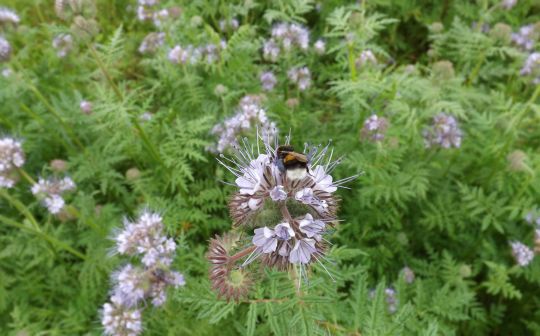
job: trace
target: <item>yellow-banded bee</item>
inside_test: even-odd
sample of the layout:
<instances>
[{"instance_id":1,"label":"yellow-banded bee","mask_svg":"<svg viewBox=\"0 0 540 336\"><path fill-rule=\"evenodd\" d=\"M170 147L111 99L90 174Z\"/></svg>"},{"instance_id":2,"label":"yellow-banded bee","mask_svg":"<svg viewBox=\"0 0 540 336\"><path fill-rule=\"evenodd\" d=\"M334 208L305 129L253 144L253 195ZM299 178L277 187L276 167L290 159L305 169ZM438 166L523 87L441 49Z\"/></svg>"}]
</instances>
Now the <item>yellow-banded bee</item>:
<instances>
[{"instance_id":1,"label":"yellow-banded bee","mask_svg":"<svg viewBox=\"0 0 540 336\"><path fill-rule=\"evenodd\" d=\"M295 180L304 178L309 172L308 164L309 162L309 157L302 153L295 152L293 146L289 145L282 145L277 147L276 154L276 164L279 170L286 175L289 180Z\"/></svg>"}]
</instances>

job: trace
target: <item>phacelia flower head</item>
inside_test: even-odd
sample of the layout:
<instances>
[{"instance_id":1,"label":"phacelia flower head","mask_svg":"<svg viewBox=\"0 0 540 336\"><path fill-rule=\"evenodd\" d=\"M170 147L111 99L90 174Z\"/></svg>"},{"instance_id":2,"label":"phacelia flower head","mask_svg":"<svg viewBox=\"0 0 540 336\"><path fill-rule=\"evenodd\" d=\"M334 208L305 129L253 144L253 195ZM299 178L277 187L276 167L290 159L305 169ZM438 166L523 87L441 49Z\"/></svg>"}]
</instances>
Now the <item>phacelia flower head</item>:
<instances>
[{"instance_id":1,"label":"phacelia flower head","mask_svg":"<svg viewBox=\"0 0 540 336\"><path fill-rule=\"evenodd\" d=\"M356 67L361 68L369 64L373 65L377 65L378 61L374 54L371 50L368 49L361 52L361 53L355 61L355 63Z\"/></svg>"},{"instance_id":2,"label":"phacelia flower head","mask_svg":"<svg viewBox=\"0 0 540 336\"><path fill-rule=\"evenodd\" d=\"M20 19L16 12L8 8L2 7L0 7L0 25L5 25L9 24L16 25L20 22Z\"/></svg>"},{"instance_id":3,"label":"phacelia flower head","mask_svg":"<svg viewBox=\"0 0 540 336\"><path fill-rule=\"evenodd\" d=\"M389 123L387 119L383 117L380 117L375 114L367 118L361 131L361 139L368 140L374 142L378 142L383 140L385 136Z\"/></svg>"},{"instance_id":4,"label":"phacelia flower head","mask_svg":"<svg viewBox=\"0 0 540 336\"><path fill-rule=\"evenodd\" d=\"M515 6L517 4L517 0L502 0L501 2L501 6L506 9L508 10Z\"/></svg>"},{"instance_id":5,"label":"phacelia flower head","mask_svg":"<svg viewBox=\"0 0 540 336\"><path fill-rule=\"evenodd\" d=\"M309 33L308 29L298 24L292 23L277 23L272 29L271 34L271 38L266 41L263 46L263 55L265 59L275 62L282 53L288 53L294 49L307 50L309 45Z\"/></svg>"},{"instance_id":6,"label":"phacelia flower head","mask_svg":"<svg viewBox=\"0 0 540 336\"><path fill-rule=\"evenodd\" d=\"M52 45L54 49L56 49L58 57L62 58L66 57L73 47L73 39L71 35L69 34L60 34L56 36L55 36L52 42Z\"/></svg>"},{"instance_id":7,"label":"phacelia flower head","mask_svg":"<svg viewBox=\"0 0 540 336\"><path fill-rule=\"evenodd\" d=\"M227 19L223 19L219 21L219 27L222 32L228 32L237 30L239 26L239 22L238 19L234 18L233 18L226 20Z\"/></svg>"},{"instance_id":8,"label":"phacelia flower head","mask_svg":"<svg viewBox=\"0 0 540 336\"><path fill-rule=\"evenodd\" d=\"M65 202L62 196L65 192L71 191L75 189L76 185L70 177L65 177L61 179L54 178L44 179L41 176L36 184L32 185L31 190L32 194L42 201L43 205L47 208L50 213L56 215L64 208Z\"/></svg>"},{"instance_id":9,"label":"phacelia flower head","mask_svg":"<svg viewBox=\"0 0 540 336\"><path fill-rule=\"evenodd\" d=\"M82 100L79 105L81 112L88 115L92 113L93 107L91 102L86 100Z\"/></svg>"},{"instance_id":10,"label":"phacelia flower head","mask_svg":"<svg viewBox=\"0 0 540 336\"><path fill-rule=\"evenodd\" d=\"M529 55L526 60L520 72L521 75L525 76L529 76L533 78L533 80L532 80L534 84L540 84L540 52L534 52Z\"/></svg>"},{"instance_id":11,"label":"phacelia flower head","mask_svg":"<svg viewBox=\"0 0 540 336\"><path fill-rule=\"evenodd\" d=\"M253 235L242 246L249 245L245 249L233 255L216 240L211 240L208 258L212 264L211 277L213 284L230 275L222 268L227 265L226 271L235 269L233 265L243 259L240 269L243 273L248 271L248 266L256 260L261 260L263 265L280 269L299 267L301 274L305 276L305 267L316 262L322 265L328 241L324 238L338 222L336 215L339 200L334 194L338 188L357 177L357 175L335 181L331 174L341 159L332 160L333 152L329 145L310 147L306 144L303 151L307 154L295 152L288 137L283 145L278 145L276 137L272 145L267 138L261 137L256 146L252 146L245 140L236 149L234 158L221 157L218 161L237 177L234 185L239 189L230 199L229 205L233 226L238 230L244 230Z\"/></svg>"},{"instance_id":12,"label":"phacelia flower head","mask_svg":"<svg viewBox=\"0 0 540 336\"><path fill-rule=\"evenodd\" d=\"M265 71L267 72L263 72L260 76L260 79L263 90L268 91L272 91L274 87L277 83L277 80L274 74L270 71Z\"/></svg>"},{"instance_id":13,"label":"phacelia flower head","mask_svg":"<svg viewBox=\"0 0 540 336\"><path fill-rule=\"evenodd\" d=\"M425 129L423 133L426 147L430 147L439 146L445 148L449 148L454 147L458 148L461 146L462 132L457 121L453 116L444 113L440 113L433 117L433 125L429 128Z\"/></svg>"},{"instance_id":14,"label":"phacelia flower head","mask_svg":"<svg viewBox=\"0 0 540 336\"><path fill-rule=\"evenodd\" d=\"M152 32L147 35L143 40L138 49L139 53L144 54L150 54L154 53L164 44L165 38L165 33L161 32Z\"/></svg>"},{"instance_id":15,"label":"phacelia flower head","mask_svg":"<svg viewBox=\"0 0 540 336\"><path fill-rule=\"evenodd\" d=\"M8 61L11 55L11 46L10 44L4 37L0 36L0 62L3 62Z\"/></svg>"},{"instance_id":16,"label":"phacelia flower head","mask_svg":"<svg viewBox=\"0 0 540 336\"><path fill-rule=\"evenodd\" d=\"M526 245L518 241L514 241L510 243L512 250L512 254L514 257L516 262L519 266L524 267L526 266L533 260L534 256L534 252Z\"/></svg>"},{"instance_id":17,"label":"phacelia flower head","mask_svg":"<svg viewBox=\"0 0 540 336\"><path fill-rule=\"evenodd\" d=\"M277 130L274 122L270 121L267 116L266 111L262 106L262 97L255 95L247 95L241 99L235 114L221 123L216 124L211 130L211 134L216 135L220 138L215 146L208 148L211 151L221 153L227 149L237 145L237 138L241 137L243 134L252 129L257 125L260 125L263 135L270 138L274 137Z\"/></svg>"},{"instance_id":18,"label":"phacelia flower head","mask_svg":"<svg viewBox=\"0 0 540 336\"><path fill-rule=\"evenodd\" d=\"M304 91L308 89L311 85L311 74L308 68L306 67L297 67L290 69L287 73L288 77L291 81L291 82L295 83L300 91Z\"/></svg>"},{"instance_id":19,"label":"phacelia flower head","mask_svg":"<svg viewBox=\"0 0 540 336\"><path fill-rule=\"evenodd\" d=\"M320 39L316 41L313 46L315 51L317 54L322 55L325 53L326 49L326 44L324 40Z\"/></svg>"},{"instance_id":20,"label":"phacelia flower head","mask_svg":"<svg viewBox=\"0 0 540 336\"><path fill-rule=\"evenodd\" d=\"M141 312L139 309L127 307L114 302L104 304L102 312L101 322L103 326L105 335L114 336L136 336L142 334L142 325Z\"/></svg>"},{"instance_id":21,"label":"phacelia flower head","mask_svg":"<svg viewBox=\"0 0 540 336\"><path fill-rule=\"evenodd\" d=\"M16 169L22 167L25 161L25 158L21 142L11 137L0 138L0 188L10 188L14 186L16 182Z\"/></svg>"},{"instance_id":22,"label":"phacelia flower head","mask_svg":"<svg viewBox=\"0 0 540 336\"><path fill-rule=\"evenodd\" d=\"M537 27L533 24L529 24L521 27L517 33L513 33L511 37L513 42L523 50L533 50L535 43L538 38L540 34Z\"/></svg>"}]
</instances>

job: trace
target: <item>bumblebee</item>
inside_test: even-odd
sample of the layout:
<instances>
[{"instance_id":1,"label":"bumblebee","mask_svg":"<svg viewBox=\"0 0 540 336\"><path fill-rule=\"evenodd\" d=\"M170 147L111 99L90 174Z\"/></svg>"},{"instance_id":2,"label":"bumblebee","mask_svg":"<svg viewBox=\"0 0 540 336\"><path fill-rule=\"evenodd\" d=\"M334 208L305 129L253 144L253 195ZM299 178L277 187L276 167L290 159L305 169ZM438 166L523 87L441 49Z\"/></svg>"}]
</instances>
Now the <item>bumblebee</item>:
<instances>
[{"instance_id":1,"label":"bumblebee","mask_svg":"<svg viewBox=\"0 0 540 336\"><path fill-rule=\"evenodd\" d=\"M276 154L276 164L279 170L286 175L289 180L296 180L304 178L309 172L308 164L309 160L308 156L302 153L295 152L293 146L289 145L282 145L277 147Z\"/></svg>"}]
</instances>

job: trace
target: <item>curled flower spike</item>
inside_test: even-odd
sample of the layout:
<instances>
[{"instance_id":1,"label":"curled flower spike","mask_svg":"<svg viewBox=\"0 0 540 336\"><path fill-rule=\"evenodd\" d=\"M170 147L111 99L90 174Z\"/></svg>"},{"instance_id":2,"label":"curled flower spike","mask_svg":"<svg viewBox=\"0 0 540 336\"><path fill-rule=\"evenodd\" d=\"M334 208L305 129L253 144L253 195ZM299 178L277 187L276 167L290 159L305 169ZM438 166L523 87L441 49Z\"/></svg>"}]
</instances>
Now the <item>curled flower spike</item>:
<instances>
[{"instance_id":1,"label":"curled flower spike","mask_svg":"<svg viewBox=\"0 0 540 336\"><path fill-rule=\"evenodd\" d=\"M148 301L157 308L166 302L167 297L166 293L169 288L177 288L186 284L183 275L170 267L176 247L174 240L167 238L163 232L164 226L160 214L144 211L134 223L125 220L123 230L117 233L114 239L116 243L116 252L126 255L141 257L141 265L127 264L112 275L114 286L111 292L111 302L104 305L102 316L102 324L107 335L139 335L142 331L141 312L140 307L145 306Z\"/></svg>"},{"instance_id":2,"label":"curled flower spike","mask_svg":"<svg viewBox=\"0 0 540 336\"><path fill-rule=\"evenodd\" d=\"M0 24L8 24L17 25L20 21L20 19L16 12L8 8L2 7L0 7Z\"/></svg>"},{"instance_id":3,"label":"curled flower spike","mask_svg":"<svg viewBox=\"0 0 540 336\"><path fill-rule=\"evenodd\" d=\"M4 62L9 60L11 55L11 46L10 44L4 37L0 36L0 62Z\"/></svg>"},{"instance_id":4,"label":"curled flower spike","mask_svg":"<svg viewBox=\"0 0 540 336\"><path fill-rule=\"evenodd\" d=\"M512 254L514 257L516 262L519 266L524 267L528 265L533 260L534 256L534 252L526 245L518 241L514 241L510 243L512 250Z\"/></svg>"},{"instance_id":5,"label":"curled flower spike","mask_svg":"<svg viewBox=\"0 0 540 336\"><path fill-rule=\"evenodd\" d=\"M449 148L454 147L458 148L461 146L462 132L455 117L442 113L441 113L433 117L433 123L430 129L425 129L423 133L426 147L430 147L439 146L443 148Z\"/></svg>"},{"instance_id":6,"label":"curled flower spike","mask_svg":"<svg viewBox=\"0 0 540 336\"><path fill-rule=\"evenodd\" d=\"M331 174L342 159L334 160L331 145L310 147L306 144L304 150L306 154L295 152L288 136L284 145L278 145L277 138L272 146L267 137L261 137L262 143L258 142L255 146L248 143L247 139L243 139L241 145L235 146L235 156L231 158L222 155L218 161L228 170L236 176L235 185L239 190L230 198L229 206L234 225L238 230L245 229L253 235L243 244L248 247L233 255L224 247L219 238L211 240L208 258L212 265L210 275L214 289L221 293L227 293L224 283L229 284L228 277L239 265L243 280L251 264L258 259L264 265L282 270L298 266L302 275L306 274L305 268L316 261L324 268L323 260L328 242L324 237L338 222L336 216L339 200L334 194L338 188L356 178L357 175L335 181Z\"/></svg>"},{"instance_id":7,"label":"curled flower spike","mask_svg":"<svg viewBox=\"0 0 540 336\"><path fill-rule=\"evenodd\" d=\"M40 177L37 183L31 186L31 193L40 199L51 214L57 215L64 208L65 202L62 196L63 193L74 190L76 186L73 180L69 177L65 177L62 179L58 179L54 178L46 179Z\"/></svg>"},{"instance_id":8,"label":"curled flower spike","mask_svg":"<svg viewBox=\"0 0 540 336\"><path fill-rule=\"evenodd\" d=\"M387 119L383 117L379 117L374 114L364 121L364 126L361 131L361 139L368 140L374 142L379 142L383 140L385 136L386 131L389 125L389 123Z\"/></svg>"},{"instance_id":9,"label":"curled flower spike","mask_svg":"<svg viewBox=\"0 0 540 336\"><path fill-rule=\"evenodd\" d=\"M59 34L53 39L52 44L53 48L56 49L58 57L62 58L66 57L73 47L73 39L71 35L69 34Z\"/></svg>"},{"instance_id":10,"label":"curled flower spike","mask_svg":"<svg viewBox=\"0 0 540 336\"><path fill-rule=\"evenodd\" d=\"M24 153L22 147L22 143L10 137L0 138L0 187L9 188L13 187L16 181L16 169L22 167L25 161Z\"/></svg>"}]
</instances>

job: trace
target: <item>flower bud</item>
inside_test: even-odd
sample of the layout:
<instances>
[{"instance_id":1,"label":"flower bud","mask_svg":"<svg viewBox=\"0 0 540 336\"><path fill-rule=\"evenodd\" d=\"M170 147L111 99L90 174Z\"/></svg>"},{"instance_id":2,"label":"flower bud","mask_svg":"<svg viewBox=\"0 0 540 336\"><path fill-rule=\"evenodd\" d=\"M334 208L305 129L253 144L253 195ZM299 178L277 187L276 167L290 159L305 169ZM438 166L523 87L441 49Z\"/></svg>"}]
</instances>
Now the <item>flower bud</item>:
<instances>
[{"instance_id":1,"label":"flower bud","mask_svg":"<svg viewBox=\"0 0 540 336\"><path fill-rule=\"evenodd\" d=\"M432 33L437 34L442 33L444 29L444 25L440 22L433 22L429 27L429 29Z\"/></svg>"},{"instance_id":2,"label":"flower bud","mask_svg":"<svg viewBox=\"0 0 540 336\"><path fill-rule=\"evenodd\" d=\"M65 172L67 169L67 162L63 160L59 159L55 159L50 162L50 166L53 171L59 173Z\"/></svg>"},{"instance_id":3,"label":"flower bud","mask_svg":"<svg viewBox=\"0 0 540 336\"><path fill-rule=\"evenodd\" d=\"M452 62L445 60L435 62L432 67L432 72L435 76L436 77L443 80L447 80L452 79L455 75L453 64Z\"/></svg>"},{"instance_id":4,"label":"flower bud","mask_svg":"<svg viewBox=\"0 0 540 336\"><path fill-rule=\"evenodd\" d=\"M512 27L504 23L497 23L490 32L490 36L497 41L499 41L505 44L506 44L510 43L511 39L512 31Z\"/></svg>"},{"instance_id":5,"label":"flower bud","mask_svg":"<svg viewBox=\"0 0 540 336\"><path fill-rule=\"evenodd\" d=\"M125 174L126 179L131 182L136 180L140 178L141 174L141 173L138 168L133 167L133 168L128 169Z\"/></svg>"},{"instance_id":6,"label":"flower bud","mask_svg":"<svg viewBox=\"0 0 540 336\"><path fill-rule=\"evenodd\" d=\"M471 265L464 264L460 266L459 271L459 275L464 278L470 277L472 274L472 270L470 266Z\"/></svg>"}]
</instances>

